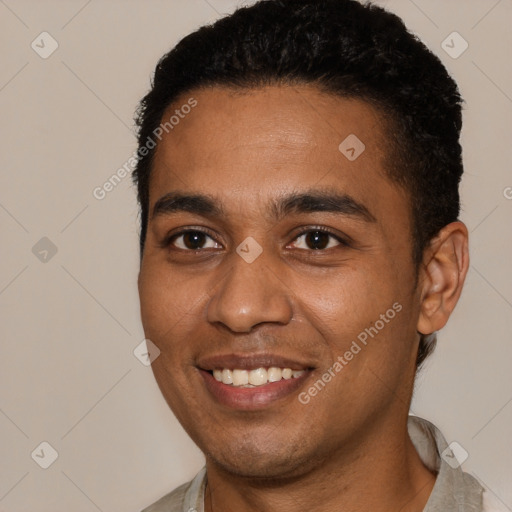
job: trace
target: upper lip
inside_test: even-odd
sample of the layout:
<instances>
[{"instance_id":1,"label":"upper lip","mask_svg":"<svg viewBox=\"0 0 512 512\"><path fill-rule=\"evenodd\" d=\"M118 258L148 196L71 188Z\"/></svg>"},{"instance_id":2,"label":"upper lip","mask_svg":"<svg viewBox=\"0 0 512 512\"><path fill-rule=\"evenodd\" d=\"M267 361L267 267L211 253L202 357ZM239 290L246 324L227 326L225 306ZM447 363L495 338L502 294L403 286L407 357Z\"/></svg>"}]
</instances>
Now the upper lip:
<instances>
[{"instance_id":1,"label":"upper lip","mask_svg":"<svg viewBox=\"0 0 512 512\"><path fill-rule=\"evenodd\" d=\"M266 353L251 354L245 355L230 353L232 354L221 354L200 358L197 363L198 367L204 370L211 371L215 369L243 369L250 370L263 367L266 368L272 367L289 368L293 370L306 370L311 368L310 364L300 361L277 355Z\"/></svg>"}]
</instances>

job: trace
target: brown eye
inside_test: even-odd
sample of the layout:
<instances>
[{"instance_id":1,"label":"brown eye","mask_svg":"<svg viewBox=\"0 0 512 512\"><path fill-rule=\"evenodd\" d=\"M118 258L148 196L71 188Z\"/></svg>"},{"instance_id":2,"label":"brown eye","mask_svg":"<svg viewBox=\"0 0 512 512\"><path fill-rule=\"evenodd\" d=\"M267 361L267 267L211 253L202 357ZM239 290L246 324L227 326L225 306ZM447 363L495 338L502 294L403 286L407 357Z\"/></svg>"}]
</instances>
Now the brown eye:
<instances>
[{"instance_id":1,"label":"brown eye","mask_svg":"<svg viewBox=\"0 0 512 512\"><path fill-rule=\"evenodd\" d=\"M305 235L305 239L306 245L310 248L314 250L324 249L328 246L329 242L330 235L320 231L312 231Z\"/></svg>"},{"instance_id":2,"label":"brown eye","mask_svg":"<svg viewBox=\"0 0 512 512\"><path fill-rule=\"evenodd\" d=\"M205 232L197 230L187 230L189 231L184 231L171 236L165 243L166 247L170 245L186 251L194 251L206 248L217 248L218 244ZM211 240L210 245L206 246L204 244L209 240Z\"/></svg>"},{"instance_id":3,"label":"brown eye","mask_svg":"<svg viewBox=\"0 0 512 512\"><path fill-rule=\"evenodd\" d=\"M295 240L303 239L302 246L294 245L297 248L316 251L328 249L341 245L348 245L344 240L328 231L324 229L313 229L311 230L305 231L298 236Z\"/></svg>"}]
</instances>

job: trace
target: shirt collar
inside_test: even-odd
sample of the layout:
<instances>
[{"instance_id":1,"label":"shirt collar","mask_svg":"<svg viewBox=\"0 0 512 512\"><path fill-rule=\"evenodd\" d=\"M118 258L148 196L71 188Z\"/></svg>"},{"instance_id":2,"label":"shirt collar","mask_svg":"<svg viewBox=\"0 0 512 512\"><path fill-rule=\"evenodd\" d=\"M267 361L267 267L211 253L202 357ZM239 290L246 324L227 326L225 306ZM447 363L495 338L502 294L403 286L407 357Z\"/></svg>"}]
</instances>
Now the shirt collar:
<instances>
[{"instance_id":1,"label":"shirt collar","mask_svg":"<svg viewBox=\"0 0 512 512\"><path fill-rule=\"evenodd\" d=\"M459 512L482 512L482 498L483 488L474 477L463 471L448 443L438 428L427 420L414 416L408 416L408 429L411 440L426 467L438 475L432 491L423 512L441 512L447 510L455 510Z\"/></svg>"}]
</instances>

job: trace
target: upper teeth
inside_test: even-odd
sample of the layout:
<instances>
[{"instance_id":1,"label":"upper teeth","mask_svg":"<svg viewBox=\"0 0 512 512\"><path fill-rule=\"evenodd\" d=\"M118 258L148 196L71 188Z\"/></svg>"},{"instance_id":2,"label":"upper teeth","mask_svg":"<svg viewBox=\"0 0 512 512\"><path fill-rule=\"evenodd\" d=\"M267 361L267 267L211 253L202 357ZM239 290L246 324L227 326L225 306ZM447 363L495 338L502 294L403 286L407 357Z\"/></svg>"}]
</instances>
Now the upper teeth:
<instances>
[{"instance_id":1,"label":"upper teeth","mask_svg":"<svg viewBox=\"0 0 512 512\"><path fill-rule=\"evenodd\" d=\"M237 369L217 369L213 370L213 375L216 380L225 384L241 387L247 387L260 386L271 382L275 382L284 379L298 378L305 373L305 370L294 370L287 368L272 367L268 368L261 367L253 370Z\"/></svg>"}]
</instances>

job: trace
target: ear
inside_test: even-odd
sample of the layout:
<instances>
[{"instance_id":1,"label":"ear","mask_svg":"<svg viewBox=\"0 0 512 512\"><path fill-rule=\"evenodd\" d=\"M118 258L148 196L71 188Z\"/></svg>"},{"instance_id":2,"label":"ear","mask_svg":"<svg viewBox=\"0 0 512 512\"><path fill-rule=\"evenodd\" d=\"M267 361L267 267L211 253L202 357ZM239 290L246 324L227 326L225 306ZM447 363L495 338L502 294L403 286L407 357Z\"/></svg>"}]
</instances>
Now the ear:
<instances>
[{"instance_id":1,"label":"ear","mask_svg":"<svg viewBox=\"0 0 512 512\"><path fill-rule=\"evenodd\" d=\"M430 243L424 254L423 264L420 277L421 289L420 312L417 327L418 332L422 334L429 334L439 330L446 324L459 299L469 266L468 231L464 223L458 221L446 225Z\"/></svg>"}]
</instances>

